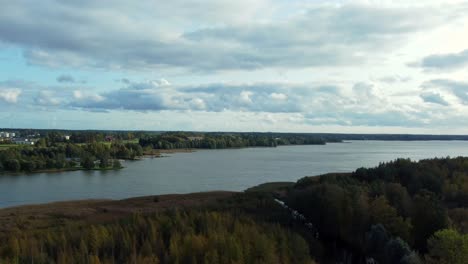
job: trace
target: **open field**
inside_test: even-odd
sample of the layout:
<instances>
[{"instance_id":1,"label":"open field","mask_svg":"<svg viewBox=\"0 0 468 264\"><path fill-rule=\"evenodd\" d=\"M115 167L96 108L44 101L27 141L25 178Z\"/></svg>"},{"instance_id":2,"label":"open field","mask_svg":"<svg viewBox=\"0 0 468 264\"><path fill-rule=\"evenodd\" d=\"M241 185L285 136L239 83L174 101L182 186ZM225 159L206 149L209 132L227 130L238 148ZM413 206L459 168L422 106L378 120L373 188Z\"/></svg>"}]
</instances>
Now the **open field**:
<instances>
[{"instance_id":1,"label":"open field","mask_svg":"<svg viewBox=\"0 0 468 264\"><path fill-rule=\"evenodd\" d=\"M103 144L108 147L110 147L112 144L112 142L104 141L100 142L97 143ZM89 145L89 143L74 143L79 146L84 146ZM64 142L63 144L65 144Z\"/></svg>"},{"instance_id":2,"label":"open field","mask_svg":"<svg viewBox=\"0 0 468 264\"><path fill-rule=\"evenodd\" d=\"M19 145L15 144L0 144L0 150L7 149L11 147L19 147Z\"/></svg>"},{"instance_id":3,"label":"open field","mask_svg":"<svg viewBox=\"0 0 468 264\"><path fill-rule=\"evenodd\" d=\"M126 140L122 140L122 143L129 143L138 144L139 143L139 139L138 138L136 139Z\"/></svg>"}]
</instances>

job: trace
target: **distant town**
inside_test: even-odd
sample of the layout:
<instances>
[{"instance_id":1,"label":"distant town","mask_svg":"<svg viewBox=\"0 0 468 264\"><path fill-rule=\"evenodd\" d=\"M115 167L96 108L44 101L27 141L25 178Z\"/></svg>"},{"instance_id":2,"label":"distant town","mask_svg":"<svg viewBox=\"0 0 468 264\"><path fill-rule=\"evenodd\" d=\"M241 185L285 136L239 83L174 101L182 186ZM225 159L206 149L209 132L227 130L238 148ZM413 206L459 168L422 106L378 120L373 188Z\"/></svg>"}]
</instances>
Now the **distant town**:
<instances>
[{"instance_id":1,"label":"distant town","mask_svg":"<svg viewBox=\"0 0 468 264\"><path fill-rule=\"evenodd\" d=\"M44 136L37 132L21 131L0 131L0 144L7 144L28 145L35 145L40 138ZM70 135L64 135L62 136L65 141L70 140Z\"/></svg>"},{"instance_id":2,"label":"distant town","mask_svg":"<svg viewBox=\"0 0 468 264\"><path fill-rule=\"evenodd\" d=\"M25 137L19 136L19 132L12 132L0 131L0 142L3 143L8 143L22 145L33 145L37 142L39 137L40 137L40 134L38 134L26 135Z\"/></svg>"}]
</instances>

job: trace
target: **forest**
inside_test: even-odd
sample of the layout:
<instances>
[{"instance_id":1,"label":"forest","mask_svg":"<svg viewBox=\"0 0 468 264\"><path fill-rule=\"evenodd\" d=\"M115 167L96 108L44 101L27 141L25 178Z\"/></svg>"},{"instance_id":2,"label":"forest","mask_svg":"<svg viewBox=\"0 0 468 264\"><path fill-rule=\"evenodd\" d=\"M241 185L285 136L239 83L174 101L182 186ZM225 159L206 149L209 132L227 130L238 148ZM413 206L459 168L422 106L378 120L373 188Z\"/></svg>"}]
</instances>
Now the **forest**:
<instances>
[{"instance_id":1,"label":"forest","mask_svg":"<svg viewBox=\"0 0 468 264\"><path fill-rule=\"evenodd\" d=\"M70 141L74 143L83 143L100 142L104 141L106 137L111 137L116 140L132 140L142 138L149 138L164 134L173 134L193 137L200 136L260 136L272 138L286 138L292 142L296 139L302 138L303 140L308 138L328 142L340 142L344 140L379 140L392 141L396 140L400 141L429 140L468 140L468 135L430 135L426 134L422 135L414 134L362 134L340 133L300 133L244 132L192 132L188 131L184 132L176 131L135 131L113 130L69 130L47 129L9 129L1 128L0 131L14 132L20 137L25 137L31 135L39 135L42 137L47 136L53 141L63 141L63 135L70 135Z\"/></svg>"},{"instance_id":2,"label":"forest","mask_svg":"<svg viewBox=\"0 0 468 264\"><path fill-rule=\"evenodd\" d=\"M468 256L468 158L459 157L424 160L415 163L405 158L381 164L375 168L361 168L350 174L329 174L324 176L303 178L294 185L283 198L289 206L296 209L312 222L319 232L327 255L344 255L355 263L360 263L366 258L371 257L381 263L419 263L424 260L429 263L467 263Z\"/></svg>"},{"instance_id":3,"label":"forest","mask_svg":"<svg viewBox=\"0 0 468 264\"><path fill-rule=\"evenodd\" d=\"M361 168L351 173L336 173L303 178L294 183L267 184L224 198L215 198L215 203L203 203L199 206L189 206L181 209L166 205L158 196L146 199L147 203L118 201L114 212L108 207L101 207L96 211L99 215L82 218L78 214L63 218L63 214L55 211L48 218L10 214L7 224L2 224L0 215L0 263L278 263L364 263L369 260L378 263L468 263L468 158L458 157L423 160L418 162L403 159L381 164L374 168ZM135 213L122 215L125 208L135 208ZM159 205L163 208L155 214L152 208ZM292 212L285 209L276 201L282 201ZM190 202L190 198L181 198L185 202Z\"/></svg>"},{"instance_id":4,"label":"forest","mask_svg":"<svg viewBox=\"0 0 468 264\"><path fill-rule=\"evenodd\" d=\"M276 224L260 223L255 222L247 216L219 212L197 211L181 211L174 210L163 213L144 216L137 214L114 223L82 226L69 226L52 230L24 234L17 229L4 240L5 244L0 244L0 263L154 263L312 263L307 243L302 237Z\"/></svg>"},{"instance_id":5,"label":"forest","mask_svg":"<svg viewBox=\"0 0 468 264\"><path fill-rule=\"evenodd\" d=\"M119 169L121 166L119 159L131 160L143 155L143 150L139 144L131 143L114 143L110 144L100 143L78 144L70 143L48 143L45 139L41 139L33 146L11 147L0 151L0 172L31 172L47 170L68 170L85 169L89 170L94 169Z\"/></svg>"},{"instance_id":6,"label":"forest","mask_svg":"<svg viewBox=\"0 0 468 264\"><path fill-rule=\"evenodd\" d=\"M264 133L202 133L196 134L181 132L169 132L151 136L144 136L139 139L139 142L142 147L150 147L154 149L178 149L183 148L206 149L220 149L231 148L254 147L274 147L282 145L323 145L328 142L322 138L310 135L300 134L286 134Z\"/></svg>"}]
</instances>

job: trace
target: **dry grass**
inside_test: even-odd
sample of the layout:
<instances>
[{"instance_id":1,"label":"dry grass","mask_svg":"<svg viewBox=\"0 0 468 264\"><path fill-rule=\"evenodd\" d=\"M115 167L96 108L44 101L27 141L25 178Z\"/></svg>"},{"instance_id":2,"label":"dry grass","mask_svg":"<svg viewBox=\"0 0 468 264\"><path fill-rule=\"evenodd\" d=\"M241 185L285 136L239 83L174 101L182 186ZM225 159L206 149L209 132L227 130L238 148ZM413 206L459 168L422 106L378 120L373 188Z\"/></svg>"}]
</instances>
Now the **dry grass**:
<instances>
[{"instance_id":1,"label":"dry grass","mask_svg":"<svg viewBox=\"0 0 468 264\"><path fill-rule=\"evenodd\" d=\"M96 223L101 223L113 221L137 213L152 213L175 208L192 208L216 203L220 199L231 197L236 192L230 192L219 191L215 192L208 192L179 195L169 195L151 196L132 198L121 200L89 200L58 202L46 204L22 206L0 209L0 235L5 232L17 228L21 230L29 230L63 226L73 221L73 224Z\"/></svg>"}]
</instances>

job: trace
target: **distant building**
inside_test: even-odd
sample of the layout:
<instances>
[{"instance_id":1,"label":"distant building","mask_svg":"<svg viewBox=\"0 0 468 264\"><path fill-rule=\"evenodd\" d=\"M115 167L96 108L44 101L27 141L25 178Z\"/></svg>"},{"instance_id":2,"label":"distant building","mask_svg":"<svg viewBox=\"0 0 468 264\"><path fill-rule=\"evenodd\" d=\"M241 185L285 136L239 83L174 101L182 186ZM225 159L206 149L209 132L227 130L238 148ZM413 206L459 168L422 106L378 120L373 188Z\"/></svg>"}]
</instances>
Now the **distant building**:
<instances>
[{"instance_id":1,"label":"distant building","mask_svg":"<svg viewBox=\"0 0 468 264\"><path fill-rule=\"evenodd\" d=\"M37 140L37 139L21 138L17 138L13 140L14 145L15 144L22 145L34 145Z\"/></svg>"},{"instance_id":2,"label":"distant building","mask_svg":"<svg viewBox=\"0 0 468 264\"><path fill-rule=\"evenodd\" d=\"M0 131L0 138L14 138L16 135L16 133L12 132Z\"/></svg>"},{"instance_id":3,"label":"distant building","mask_svg":"<svg viewBox=\"0 0 468 264\"><path fill-rule=\"evenodd\" d=\"M68 141L69 139L70 141L70 135L65 135L64 138L64 140Z\"/></svg>"},{"instance_id":4,"label":"distant building","mask_svg":"<svg viewBox=\"0 0 468 264\"><path fill-rule=\"evenodd\" d=\"M114 140L115 139L111 136L106 136L105 139L105 141L110 142Z\"/></svg>"}]
</instances>

